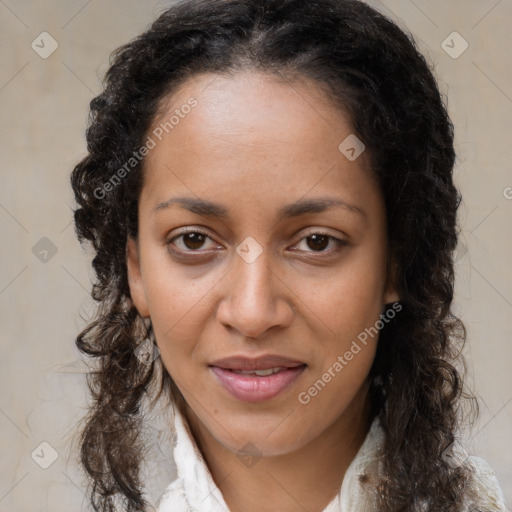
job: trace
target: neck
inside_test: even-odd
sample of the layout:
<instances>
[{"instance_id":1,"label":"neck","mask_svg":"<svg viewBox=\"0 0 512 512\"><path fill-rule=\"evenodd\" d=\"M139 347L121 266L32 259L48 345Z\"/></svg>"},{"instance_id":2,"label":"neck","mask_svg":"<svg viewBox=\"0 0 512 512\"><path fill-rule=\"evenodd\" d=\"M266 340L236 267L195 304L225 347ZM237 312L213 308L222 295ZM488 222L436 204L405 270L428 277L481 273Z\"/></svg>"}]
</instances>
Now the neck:
<instances>
[{"instance_id":1,"label":"neck","mask_svg":"<svg viewBox=\"0 0 512 512\"><path fill-rule=\"evenodd\" d=\"M213 479L220 490L229 508L234 511L253 512L270 509L282 512L295 512L307 510L313 512L322 512L339 492L346 471L364 441L369 429L369 403L367 399L367 390L364 386L342 415L320 435L299 449L279 456L263 457L255 464L248 467L241 463L236 454L217 441L198 419L191 409L186 405L185 414L195 439L207 463Z\"/></svg>"}]
</instances>

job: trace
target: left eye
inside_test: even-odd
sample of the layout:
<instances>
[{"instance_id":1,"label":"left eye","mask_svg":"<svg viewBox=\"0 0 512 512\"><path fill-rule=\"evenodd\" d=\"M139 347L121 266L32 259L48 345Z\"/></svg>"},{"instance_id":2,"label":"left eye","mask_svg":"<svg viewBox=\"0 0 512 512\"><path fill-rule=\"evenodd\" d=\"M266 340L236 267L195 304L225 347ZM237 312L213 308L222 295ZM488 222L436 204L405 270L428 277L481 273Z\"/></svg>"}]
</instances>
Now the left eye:
<instances>
[{"instance_id":1,"label":"left eye","mask_svg":"<svg viewBox=\"0 0 512 512\"><path fill-rule=\"evenodd\" d=\"M180 251L189 253L194 252L199 252L207 239L214 241L205 232L195 230L176 235L167 242L168 245L175 245ZM326 249L331 241L337 247L345 245L345 241L329 235L320 233L314 233L302 238L297 246L298 248L301 244L305 244L311 250L303 249L298 249L307 252L331 252ZM181 247L174 242L178 240L181 240Z\"/></svg>"},{"instance_id":2,"label":"left eye","mask_svg":"<svg viewBox=\"0 0 512 512\"><path fill-rule=\"evenodd\" d=\"M303 238L300 242L297 247L303 242L305 242L306 246L314 250L311 252L329 252L324 250L329 244L332 240L335 246L339 246L345 243L341 240L336 238L330 235L319 233L314 233Z\"/></svg>"}]
</instances>

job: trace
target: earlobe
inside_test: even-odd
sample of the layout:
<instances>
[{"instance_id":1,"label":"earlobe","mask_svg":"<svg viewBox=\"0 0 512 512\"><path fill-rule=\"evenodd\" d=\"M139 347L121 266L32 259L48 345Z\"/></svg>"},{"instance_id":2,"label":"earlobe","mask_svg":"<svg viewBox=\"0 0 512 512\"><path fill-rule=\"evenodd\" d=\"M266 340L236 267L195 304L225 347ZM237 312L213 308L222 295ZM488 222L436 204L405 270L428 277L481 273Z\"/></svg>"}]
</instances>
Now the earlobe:
<instances>
[{"instance_id":1,"label":"earlobe","mask_svg":"<svg viewBox=\"0 0 512 512\"><path fill-rule=\"evenodd\" d=\"M387 277L384 296L384 304L388 304L400 301L400 297L396 289L397 280L398 274L396 263L392 261L388 268Z\"/></svg>"},{"instance_id":2,"label":"earlobe","mask_svg":"<svg viewBox=\"0 0 512 512\"><path fill-rule=\"evenodd\" d=\"M128 281L131 298L137 310L142 317L147 317L150 315L145 295L140 265L139 253L136 241L133 238L129 237L127 242L126 251L126 258Z\"/></svg>"},{"instance_id":3,"label":"earlobe","mask_svg":"<svg viewBox=\"0 0 512 512\"><path fill-rule=\"evenodd\" d=\"M385 293L384 298L384 304L388 304L401 301L400 300L400 298L398 294L395 289L392 289Z\"/></svg>"}]
</instances>

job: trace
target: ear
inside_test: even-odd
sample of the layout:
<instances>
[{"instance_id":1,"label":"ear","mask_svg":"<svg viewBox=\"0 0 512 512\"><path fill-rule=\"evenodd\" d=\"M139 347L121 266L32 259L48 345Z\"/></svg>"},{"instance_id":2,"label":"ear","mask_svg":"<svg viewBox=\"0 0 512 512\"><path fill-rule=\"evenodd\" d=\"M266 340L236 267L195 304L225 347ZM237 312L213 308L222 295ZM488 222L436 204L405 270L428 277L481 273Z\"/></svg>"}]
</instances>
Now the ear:
<instances>
[{"instance_id":1,"label":"ear","mask_svg":"<svg viewBox=\"0 0 512 512\"><path fill-rule=\"evenodd\" d=\"M147 304L143 284L140 265L140 255L137 242L133 238L129 237L128 238L126 249L126 257L128 278L128 282L130 291L130 295L133 302L140 315L144 318L150 316L149 310Z\"/></svg>"},{"instance_id":2,"label":"ear","mask_svg":"<svg viewBox=\"0 0 512 512\"><path fill-rule=\"evenodd\" d=\"M383 299L385 304L389 304L395 302L400 301L399 295L396 289L397 285L398 267L394 258L388 259L386 282Z\"/></svg>"}]
</instances>

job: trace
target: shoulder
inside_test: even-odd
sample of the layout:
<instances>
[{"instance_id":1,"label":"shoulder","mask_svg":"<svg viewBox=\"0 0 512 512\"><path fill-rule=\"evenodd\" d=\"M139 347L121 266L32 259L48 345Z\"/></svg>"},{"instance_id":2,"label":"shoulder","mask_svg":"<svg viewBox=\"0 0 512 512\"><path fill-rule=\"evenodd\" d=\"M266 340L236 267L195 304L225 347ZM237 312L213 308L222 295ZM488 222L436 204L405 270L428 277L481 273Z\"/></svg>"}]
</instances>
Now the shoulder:
<instances>
[{"instance_id":1,"label":"shoulder","mask_svg":"<svg viewBox=\"0 0 512 512\"><path fill-rule=\"evenodd\" d=\"M375 500L376 494L361 487L363 480L373 482L373 485L378 485L379 480L384 474L384 469L382 463L384 434L379 419L376 418L363 445L347 470L346 476L343 482L341 496L341 510L379 510ZM491 466L482 458L474 456L466 456L464 463L470 472L470 478L464 494L462 509L466 512L506 512L503 494L496 475Z\"/></svg>"},{"instance_id":2,"label":"shoulder","mask_svg":"<svg viewBox=\"0 0 512 512\"><path fill-rule=\"evenodd\" d=\"M486 512L505 512L505 506L502 492L495 473L491 467L484 459L475 456L471 456L467 458L466 462L473 471L473 475L471 483L467 491L466 497L468 505L468 510L482 510Z\"/></svg>"},{"instance_id":3,"label":"shoulder","mask_svg":"<svg viewBox=\"0 0 512 512\"><path fill-rule=\"evenodd\" d=\"M178 478L169 485L156 504L156 512L189 512L191 508L186 500L185 493L181 479Z\"/></svg>"}]
</instances>

